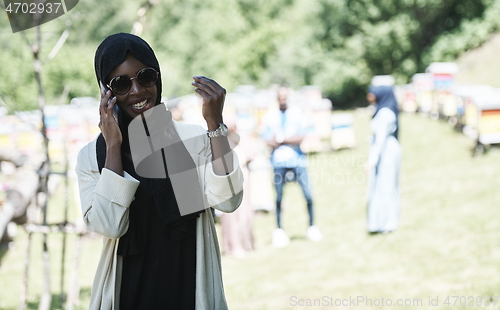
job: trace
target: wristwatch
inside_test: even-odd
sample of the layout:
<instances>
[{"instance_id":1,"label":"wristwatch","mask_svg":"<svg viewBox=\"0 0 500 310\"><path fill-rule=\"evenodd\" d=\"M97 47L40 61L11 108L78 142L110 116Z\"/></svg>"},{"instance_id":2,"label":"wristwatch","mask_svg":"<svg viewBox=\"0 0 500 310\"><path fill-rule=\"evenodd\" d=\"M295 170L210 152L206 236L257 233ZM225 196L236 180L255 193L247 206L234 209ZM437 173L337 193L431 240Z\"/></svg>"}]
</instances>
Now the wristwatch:
<instances>
[{"instance_id":1,"label":"wristwatch","mask_svg":"<svg viewBox=\"0 0 500 310\"><path fill-rule=\"evenodd\" d=\"M207 131L207 135L209 138L226 137L228 134L228 129L226 125L222 123L220 123L218 128L214 131Z\"/></svg>"}]
</instances>

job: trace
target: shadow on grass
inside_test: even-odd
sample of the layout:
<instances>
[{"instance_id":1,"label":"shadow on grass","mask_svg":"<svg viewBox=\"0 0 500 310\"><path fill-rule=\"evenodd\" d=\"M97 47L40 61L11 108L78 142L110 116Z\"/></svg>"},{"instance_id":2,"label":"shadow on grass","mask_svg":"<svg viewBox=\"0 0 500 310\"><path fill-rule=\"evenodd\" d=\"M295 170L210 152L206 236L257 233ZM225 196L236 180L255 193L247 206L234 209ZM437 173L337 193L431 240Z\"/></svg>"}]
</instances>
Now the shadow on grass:
<instances>
[{"instance_id":1,"label":"shadow on grass","mask_svg":"<svg viewBox=\"0 0 500 310\"><path fill-rule=\"evenodd\" d=\"M63 306L65 305L61 305L60 295L58 294L52 294L52 298L51 302L50 309L63 309ZM37 301L28 301L27 308L28 309L30 309L37 310L39 306L40 296L38 296Z\"/></svg>"},{"instance_id":2,"label":"shadow on grass","mask_svg":"<svg viewBox=\"0 0 500 310\"><path fill-rule=\"evenodd\" d=\"M89 287L84 287L80 289L79 299L81 304L75 307L77 309L87 309L87 305L82 305L82 301L88 302L89 298L90 300L91 288ZM66 304L66 295L62 302L59 294L52 294L52 298L50 308L52 310L65 309L66 307L65 302ZM27 310L37 310L39 306L40 296L37 296L37 301L28 301ZM1 307L0 310L4 310Z\"/></svg>"},{"instance_id":3,"label":"shadow on grass","mask_svg":"<svg viewBox=\"0 0 500 310\"><path fill-rule=\"evenodd\" d=\"M9 248L9 246L7 242L4 242L0 243L0 267L2 264L2 260L5 255L7 252Z\"/></svg>"}]
</instances>

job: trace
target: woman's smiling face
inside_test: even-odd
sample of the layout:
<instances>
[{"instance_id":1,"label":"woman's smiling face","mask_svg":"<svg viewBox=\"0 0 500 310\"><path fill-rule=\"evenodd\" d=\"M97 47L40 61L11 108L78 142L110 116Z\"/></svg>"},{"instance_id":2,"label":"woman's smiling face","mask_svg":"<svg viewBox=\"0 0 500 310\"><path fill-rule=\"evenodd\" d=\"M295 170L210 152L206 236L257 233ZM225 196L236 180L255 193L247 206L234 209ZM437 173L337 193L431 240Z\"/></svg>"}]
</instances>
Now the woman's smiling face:
<instances>
[{"instance_id":1,"label":"woman's smiling face","mask_svg":"<svg viewBox=\"0 0 500 310\"><path fill-rule=\"evenodd\" d=\"M155 105L157 101L157 88L156 84L151 87L144 87L140 85L137 79L132 79L132 85L128 93L121 95L116 95L117 99L117 103L121 109L133 118L134 118ZM113 78L117 76L125 76L129 78L135 77L140 70L149 66L147 66L129 54L124 61L115 68L109 75L107 79L107 84Z\"/></svg>"}]
</instances>

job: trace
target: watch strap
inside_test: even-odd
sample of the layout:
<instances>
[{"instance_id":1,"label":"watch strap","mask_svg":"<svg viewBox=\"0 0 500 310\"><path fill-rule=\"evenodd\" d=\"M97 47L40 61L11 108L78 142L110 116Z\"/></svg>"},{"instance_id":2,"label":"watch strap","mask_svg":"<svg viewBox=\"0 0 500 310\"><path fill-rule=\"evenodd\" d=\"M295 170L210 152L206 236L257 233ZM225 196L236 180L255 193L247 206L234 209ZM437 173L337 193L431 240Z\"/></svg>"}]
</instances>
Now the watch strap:
<instances>
[{"instance_id":1,"label":"watch strap","mask_svg":"<svg viewBox=\"0 0 500 310\"><path fill-rule=\"evenodd\" d=\"M207 131L207 136L210 138L216 138L225 136L227 136L223 134L223 126L226 126L222 123L220 123L218 128L216 130L212 131Z\"/></svg>"}]
</instances>

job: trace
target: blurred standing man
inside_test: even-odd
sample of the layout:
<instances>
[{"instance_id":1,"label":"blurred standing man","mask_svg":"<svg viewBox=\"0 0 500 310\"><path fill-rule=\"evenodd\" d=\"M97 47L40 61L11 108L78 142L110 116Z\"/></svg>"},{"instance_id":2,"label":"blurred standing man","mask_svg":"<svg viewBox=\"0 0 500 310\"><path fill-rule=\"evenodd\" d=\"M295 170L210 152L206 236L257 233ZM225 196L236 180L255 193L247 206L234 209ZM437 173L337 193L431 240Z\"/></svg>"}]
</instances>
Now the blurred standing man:
<instances>
[{"instance_id":1,"label":"blurred standing man","mask_svg":"<svg viewBox=\"0 0 500 310\"><path fill-rule=\"evenodd\" d=\"M300 145L306 132L307 128L303 112L298 107L288 107L287 101L288 89L284 87L280 87L278 91L278 97L279 109L270 109L263 119L264 129L262 137L272 149L271 158L271 163L274 169L274 173L273 182L275 186L277 195L276 202L277 229L274 230L272 238L272 245L275 247L285 247L289 242L289 238L285 232L281 227L281 205L283 192L284 182L297 181L300 185L307 203L307 208L309 216L309 226L307 230L307 237L313 241L318 241L322 239L322 235L318 228L313 225L313 205L311 189L307 169L307 157L300 149Z\"/></svg>"}]
</instances>

